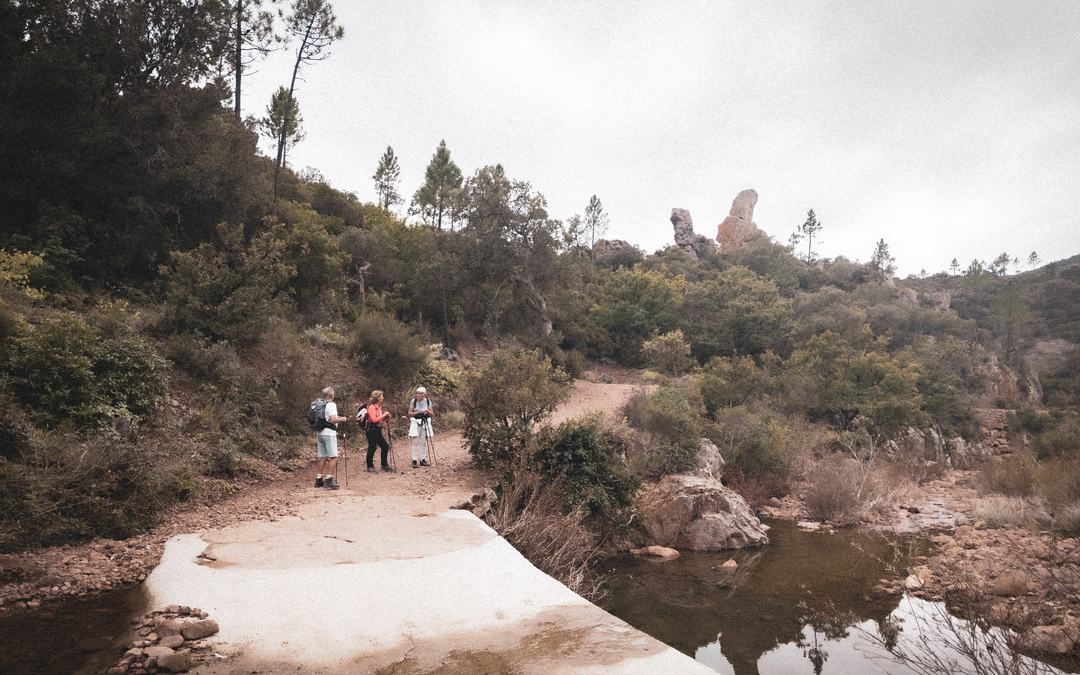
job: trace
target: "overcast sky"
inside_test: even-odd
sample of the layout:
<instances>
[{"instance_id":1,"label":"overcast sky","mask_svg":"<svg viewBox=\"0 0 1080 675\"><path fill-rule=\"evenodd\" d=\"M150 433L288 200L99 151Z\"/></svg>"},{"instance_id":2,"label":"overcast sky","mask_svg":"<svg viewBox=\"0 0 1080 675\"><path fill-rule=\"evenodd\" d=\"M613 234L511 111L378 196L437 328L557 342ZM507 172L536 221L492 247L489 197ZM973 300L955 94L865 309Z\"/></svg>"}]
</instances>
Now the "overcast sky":
<instances>
[{"instance_id":1,"label":"overcast sky","mask_svg":"<svg viewBox=\"0 0 1080 675\"><path fill-rule=\"evenodd\" d=\"M547 197L552 218L582 213L591 193L599 195L611 217L609 237L626 239L650 252L672 241L671 207L689 208L698 233L714 236L736 193L751 186L760 193L755 222L782 242L813 207L823 225L821 253L867 260L877 238L886 238L903 274L944 270L953 259L991 258L1003 251L1024 258L1033 248L1047 261L1080 253L1080 1L978 2L820 2L450 1L372 3L340 0L334 4L347 33L328 60L310 66L296 89L308 137L289 156L295 167L315 166L334 185L373 201L372 174L386 145L393 145L402 165L402 194L411 197L440 138L466 175L486 164L502 163L511 177L528 180ZM245 115L262 115L273 88L288 81L292 54L280 53L259 64L245 87Z\"/></svg>"}]
</instances>

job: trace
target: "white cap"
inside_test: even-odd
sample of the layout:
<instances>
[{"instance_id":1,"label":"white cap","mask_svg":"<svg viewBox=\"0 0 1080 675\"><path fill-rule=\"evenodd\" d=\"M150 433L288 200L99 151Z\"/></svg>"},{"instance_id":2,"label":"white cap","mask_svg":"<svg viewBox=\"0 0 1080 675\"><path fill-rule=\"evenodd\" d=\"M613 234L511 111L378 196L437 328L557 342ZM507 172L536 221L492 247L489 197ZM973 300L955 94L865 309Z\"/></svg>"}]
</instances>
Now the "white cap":
<instances>
[{"instance_id":1,"label":"white cap","mask_svg":"<svg viewBox=\"0 0 1080 675\"><path fill-rule=\"evenodd\" d=\"M426 394L427 392L426 388L422 386L416 388L416 393L419 393Z\"/></svg>"}]
</instances>

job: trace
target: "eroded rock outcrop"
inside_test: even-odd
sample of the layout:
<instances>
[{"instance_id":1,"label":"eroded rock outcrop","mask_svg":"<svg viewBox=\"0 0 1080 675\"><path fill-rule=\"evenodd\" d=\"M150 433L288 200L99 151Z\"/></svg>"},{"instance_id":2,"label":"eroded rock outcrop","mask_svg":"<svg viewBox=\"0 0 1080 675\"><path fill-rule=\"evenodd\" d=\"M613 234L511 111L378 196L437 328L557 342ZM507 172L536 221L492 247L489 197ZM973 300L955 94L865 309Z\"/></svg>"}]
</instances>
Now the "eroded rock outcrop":
<instances>
[{"instance_id":1,"label":"eroded rock outcrop","mask_svg":"<svg viewBox=\"0 0 1080 675\"><path fill-rule=\"evenodd\" d=\"M738 250L749 241L764 234L753 221L753 215L758 199L758 195L754 189L747 189L742 191L735 197L728 215L719 225L716 240L722 253Z\"/></svg>"},{"instance_id":2,"label":"eroded rock outcrop","mask_svg":"<svg viewBox=\"0 0 1080 675\"><path fill-rule=\"evenodd\" d=\"M768 537L763 531L760 522L742 497L722 484L719 479L687 474L669 475L649 490L643 501L644 527L652 542L658 545L696 551L713 551L760 546L768 543Z\"/></svg>"},{"instance_id":3,"label":"eroded rock outcrop","mask_svg":"<svg viewBox=\"0 0 1080 675\"><path fill-rule=\"evenodd\" d=\"M695 240L696 236L694 231L692 218L689 210L673 207L670 218L674 231L674 239L677 246L689 255L696 259L698 257L695 248Z\"/></svg>"},{"instance_id":4,"label":"eroded rock outcrop","mask_svg":"<svg viewBox=\"0 0 1080 675\"><path fill-rule=\"evenodd\" d=\"M631 266L644 258L642 251L627 241L614 239L600 239L593 244L593 256L597 265L608 267L616 267L622 265Z\"/></svg>"}]
</instances>

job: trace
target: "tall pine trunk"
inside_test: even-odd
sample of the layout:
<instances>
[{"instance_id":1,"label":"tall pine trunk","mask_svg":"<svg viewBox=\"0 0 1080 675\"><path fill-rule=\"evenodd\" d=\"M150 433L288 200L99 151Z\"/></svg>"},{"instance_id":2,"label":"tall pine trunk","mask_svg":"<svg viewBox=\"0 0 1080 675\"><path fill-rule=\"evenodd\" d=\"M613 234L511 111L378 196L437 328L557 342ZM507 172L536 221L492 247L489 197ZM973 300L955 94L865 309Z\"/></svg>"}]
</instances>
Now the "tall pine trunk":
<instances>
[{"instance_id":1,"label":"tall pine trunk","mask_svg":"<svg viewBox=\"0 0 1080 675\"><path fill-rule=\"evenodd\" d=\"M300 66L303 62L304 55L316 17L314 13L313 14L297 52L297 57L294 64L282 126L279 135L274 177L273 196L276 211L279 192L279 180L285 157L285 148L290 121L295 84Z\"/></svg>"},{"instance_id":2,"label":"tall pine trunk","mask_svg":"<svg viewBox=\"0 0 1080 675\"><path fill-rule=\"evenodd\" d=\"M237 121L241 121L241 94L243 61L242 36L242 26L243 0L237 0L236 5L235 41L234 86L234 113Z\"/></svg>"}]
</instances>

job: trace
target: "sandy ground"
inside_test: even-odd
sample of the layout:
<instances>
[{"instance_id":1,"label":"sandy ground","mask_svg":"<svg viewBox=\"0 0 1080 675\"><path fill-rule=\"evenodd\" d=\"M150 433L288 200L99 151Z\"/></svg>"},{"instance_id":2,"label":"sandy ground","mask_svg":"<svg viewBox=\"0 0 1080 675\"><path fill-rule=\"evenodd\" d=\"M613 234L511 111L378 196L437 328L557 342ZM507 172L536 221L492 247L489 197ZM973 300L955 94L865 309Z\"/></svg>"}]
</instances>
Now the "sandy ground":
<instances>
[{"instance_id":1,"label":"sandy ground","mask_svg":"<svg viewBox=\"0 0 1080 675\"><path fill-rule=\"evenodd\" d=\"M394 439L398 473L367 473L359 450L347 436L342 444L349 458L348 486L338 491L309 489L310 499L274 522L249 522L172 537L159 565L146 582L155 606L178 604L200 607L221 623L221 651L232 654L225 662L204 664L201 671L217 673L280 672L622 672L707 671L694 661L595 607L535 568L497 534L468 512L447 510L485 484L485 477L473 468L456 432L436 436L437 466L417 469L408 468L408 438ZM553 416L555 423L590 412L613 415L633 390L633 385L577 382L570 401Z\"/></svg>"}]
</instances>

